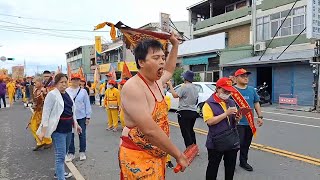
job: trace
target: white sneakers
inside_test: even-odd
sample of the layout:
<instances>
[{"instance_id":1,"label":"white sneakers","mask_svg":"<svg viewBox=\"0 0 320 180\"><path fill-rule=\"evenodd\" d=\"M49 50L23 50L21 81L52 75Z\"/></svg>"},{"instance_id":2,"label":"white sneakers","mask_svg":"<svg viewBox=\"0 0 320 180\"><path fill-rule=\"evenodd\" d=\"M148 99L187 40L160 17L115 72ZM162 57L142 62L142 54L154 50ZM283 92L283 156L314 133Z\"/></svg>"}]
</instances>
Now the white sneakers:
<instances>
[{"instance_id":1,"label":"white sneakers","mask_svg":"<svg viewBox=\"0 0 320 180\"><path fill-rule=\"evenodd\" d=\"M70 173L65 172L64 175L65 179L71 178L73 175L74 174ZM57 179L57 177L55 173L54 175L54 179Z\"/></svg>"},{"instance_id":2,"label":"white sneakers","mask_svg":"<svg viewBox=\"0 0 320 180\"><path fill-rule=\"evenodd\" d=\"M82 161L86 160L86 156L84 152L80 152L80 161Z\"/></svg>"},{"instance_id":3,"label":"white sneakers","mask_svg":"<svg viewBox=\"0 0 320 180\"><path fill-rule=\"evenodd\" d=\"M75 155L73 154L69 154L71 153L67 154L65 160L67 162L71 162L74 158L75 160Z\"/></svg>"},{"instance_id":4,"label":"white sneakers","mask_svg":"<svg viewBox=\"0 0 320 180\"><path fill-rule=\"evenodd\" d=\"M75 159L75 155L73 154L69 154L71 153L67 154L65 160L66 162L70 162L74 160ZM84 152L80 152L80 161L82 161L86 160L86 154Z\"/></svg>"}]
</instances>

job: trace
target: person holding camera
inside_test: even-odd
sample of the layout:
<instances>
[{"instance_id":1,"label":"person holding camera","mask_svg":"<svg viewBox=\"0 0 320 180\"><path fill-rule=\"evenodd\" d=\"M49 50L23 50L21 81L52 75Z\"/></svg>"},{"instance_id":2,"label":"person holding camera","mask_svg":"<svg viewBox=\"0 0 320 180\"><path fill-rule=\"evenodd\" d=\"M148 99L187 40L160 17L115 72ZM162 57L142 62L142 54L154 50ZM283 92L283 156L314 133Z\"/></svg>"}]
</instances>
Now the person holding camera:
<instances>
[{"instance_id":1,"label":"person holding camera","mask_svg":"<svg viewBox=\"0 0 320 180\"><path fill-rule=\"evenodd\" d=\"M203 118L209 127L209 131L207 137L206 145L208 152L208 160L209 160L206 172L206 180L216 179L217 177L219 166L223 156L224 161L225 171L225 180L232 180L234 175L235 168L237 156L237 153L240 147L240 141L236 126L237 122L242 118L242 114L237 113L237 109L234 101L230 97L231 93L236 91L232 85L232 81L228 78L224 77L217 81L216 86L216 91L205 103L202 110L203 114Z\"/></svg>"}]
</instances>

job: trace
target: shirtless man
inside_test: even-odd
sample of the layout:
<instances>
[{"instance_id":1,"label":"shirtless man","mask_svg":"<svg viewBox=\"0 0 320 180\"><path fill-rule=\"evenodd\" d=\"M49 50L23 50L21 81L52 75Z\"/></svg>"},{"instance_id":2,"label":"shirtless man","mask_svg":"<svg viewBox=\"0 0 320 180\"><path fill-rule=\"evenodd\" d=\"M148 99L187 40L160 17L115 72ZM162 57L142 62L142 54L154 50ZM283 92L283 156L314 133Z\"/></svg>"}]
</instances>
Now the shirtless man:
<instances>
[{"instance_id":1,"label":"shirtless man","mask_svg":"<svg viewBox=\"0 0 320 180\"><path fill-rule=\"evenodd\" d=\"M123 131L120 144L119 159L120 167L121 171L120 175L120 179L141 179L145 178L152 179L165 179L166 159L167 153L176 159L177 163L182 166L181 171L184 171L188 164L186 157L169 139L169 135L168 112L162 88L165 83L169 81L172 76L175 69L179 43L175 36L171 35L170 40L172 47L171 51L166 61L161 43L155 40L145 40L139 43L134 51L136 63L139 70L137 75L129 79L122 89L121 93L122 107L124 111L125 122L126 126Z\"/></svg>"}]
</instances>

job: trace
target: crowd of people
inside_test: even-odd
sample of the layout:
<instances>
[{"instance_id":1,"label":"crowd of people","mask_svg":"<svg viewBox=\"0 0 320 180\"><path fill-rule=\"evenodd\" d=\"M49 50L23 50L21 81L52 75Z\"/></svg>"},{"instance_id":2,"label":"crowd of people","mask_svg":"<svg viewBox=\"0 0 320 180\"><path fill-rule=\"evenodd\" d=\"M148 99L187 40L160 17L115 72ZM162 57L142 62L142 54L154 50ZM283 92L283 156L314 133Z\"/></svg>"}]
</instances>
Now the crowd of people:
<instances>
[{"instance_id":1,"label":"crowd of people","mask_svg":"<svg viewBox=\"0 0 320 180\"><path fill-rule=\"evenodd\" d=\"M172 45L171 51L166 58L161 42L153 39L143 40L135 48L134 53L138 70L138 74L130 78L125 78L118 82L109 75L105 81L99 82L88 82L78 73L73 74L69 77L61 73L54 76L48 71L44 71L42 77L28 77L21 82L10 80L5 83L0 78L0 96L6 108L5 96L8 94L11 107L16 98L23 98L26 107L31 106L33 112L28 125L36 143L33 150L48 149L53 146L55 151L55 178L63 180L73 175L65 171L64 163L69 162L76 158L74 138L78 133L79 141L79 157L81 161L86 160L86 129L90 122L92 112L91 105L96 104L96 96L98 100L97 104L106 109L107 118L105 130L117 132L121 122L122 130L120 138L119 155L120 179L165 179L166 167L174 168L171 157L175 159L183 172L190 162L187 156L171 141L169 136L170 132L168 113L170 106L170 99L166 94L167 90L175 98L179 98L179 104L177 116L184 142L186 148L197 144L195 133L193 129L197 118L198 91L194 84L194 72L186 71L183 75L184 82L179 91L175 91L170 80L175 69L179 42L173 34L169 39ZM206 179L216 179L221 159L224 158L225 174L225 180L233 180L238 150L240 150L240 167L248 171L254 170L248 163L248 152L255 130L253 115L255 109L258 116L257 126L262 126L263 119L259 102L259 97L254 89L248 85L250 72L240 68L230 78L222 77L216 83L216 90L204 104L202 110L204 122L208 125L209 131L205 145L208 152L208 164L206 174Z\"/></svg>"}]
</instances>

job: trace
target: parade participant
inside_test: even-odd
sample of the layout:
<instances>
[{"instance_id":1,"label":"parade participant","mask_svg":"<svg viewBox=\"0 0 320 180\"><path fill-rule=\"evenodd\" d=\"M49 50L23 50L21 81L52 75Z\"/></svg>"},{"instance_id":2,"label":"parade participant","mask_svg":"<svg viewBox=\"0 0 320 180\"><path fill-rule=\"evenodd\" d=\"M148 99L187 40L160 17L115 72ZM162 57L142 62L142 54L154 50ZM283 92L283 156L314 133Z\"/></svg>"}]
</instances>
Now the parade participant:
<instances>
[{"instance_id":1,"label":"parade participant","mask_svg":"<svg viewBox=\"0 0 320 180\"><path fill-rule=\"evenodd\" d=\"M0 78L0 100L1 98L4 106L5 109L6 107L6 88L7 90L6 85L4 82L2 78ZM0 103L0 109L1 107L1 101Z\"/></svg>"},{"instance_id":2,"label":"parade participant","mask_svg":"<svg viewBox=\"0 0 320 180\"><path fill-rule=\"evenodd\" d=\"M19 80L17 80L16 83L16 88L17 92L16 90L17 100L18 100L23 97L22 95L22 91L21 84Z\"/></svg>"},{"instance_id":3,"label":"parade participant","mask_svg":"<svg viewBox=\"0 0 320 180\"><path fill-rule=\"evenodd\" d=\"M236 125L238 121L242 118L242 115L240 114L235 115L237 111L234 101L229 98L232 92L236 91L234 87L232 87L232 81L224 76L216 82L216 91L205 103L202 109L204 122L205 121L209 128L209 132L207 136L206 146L208 151L208 160L209 160L206 172L206 179L208 180L217 179L218 170L222 157L224 158L225 174L225 180L232 180L234 175L236 161L240 143L239 136L236 129ZM222 147L219 141L227 145L226 139L231 132L234 136L231 146Z\"/></svg>"},{"instance_id":4,"label":"parade participant","mask_svg":"<svg viewBox=\"0 0 320 180\"><path fill-rule=\"evenodd\" d=\"M158 40L149 39L139 42L134 51L136 63L139 70L137 75L129 79L121 91L122 109L123 107L126 126L122 133L119 152L120 174L120 179L165 179L166 161L167 154L173 156L182 167L180 171L184 171L188 164L186 157L169 139L169 129L167 105L165 102L162 87L172 76L175 69L179 42L172 33L170 40L173 45L166 61L162 45Z\"/></svg>"},{"instance_id":5,"label":"parade participant","mask_svg":"<svg viewBox=\"0 0 320 180\"><path fill-rule=\"evenodd\" d=\"M101 83L99 87L99 96L100 100L99 98L100 107L103 107L102 100L104 99L106 83Z\"/></svg>"},{"instance_id":6,"label":"parade participant","mask_svg":"<svg viewBox=\"0 0 320 180\"><path fill-rule=\"evenodd\" d=\"M239 133L240 139L240 167L248 171L253 171L252 166L248 164L247 159L248 161L248 153L251 143L253 135L256 133L256 128L254 124L254 115L253 108L255 110L258 116L257 124L259 127L263 125L263 118L259 101L259 97L256 91L252 86L248 86L250 72L249 72L244 69L240 69L235 72L236 83L235 87L237 91L232 94L232 97L237 104L241 108L250 108L252 109L249 113L242 115L244 116L240 121L237 127Z\"/></svg>"},{"instance_id":7,"label":"parade participant","mask_svg":"<svg viewBox=\"0 0 320 180\"><path fill-rule=\"evenodd\" d=\"M33 91L33 87L31 86L33 86L32 77L28 76L30 77L27 77L26 82L24 84L25 91L26 103L26 107L29 107L29 103L33 102L32 101L31 96L33 95L31 95Z\"/></svg>"},{"instance_id":8,"label":"parade participant","mask_svg":"<svg viewBox=\"0 0 320 180\"><path fill-rule=\"evenodd\" d=\"M86 90L86 91L89 97L90 92L88 86L87 88L87 84L84 78L81 78L80 81L80 87Z\"/></svg>"},{"instance_id":9,"label":"parade participant","mask_svg":"<svg viewBox=\"0 0 320 180\"><path fill-rule=\"evenodd\" d=\"M93 105L95 104L95 88L93 83L92 85L90 81L89 80L87 84L89 89L90 104Z\"/></svg>"},{"instance_id":10,"label":"parade participant","mask_svg":"<svg viewBox=\"0 0 320 180\"><path fill-rule=\"evenodd\" d=\"M178 117L178 122L180 127L181 133L183 137L186 148L187 147L193 144L196 144L196 138L195 133L193 127L194 129L195 122L198 115L197 110L197 104L199 95L196 86L192 83L194 80L194 73L191 71L186 71L183 75L184 80L184 84L183 84L178 92L175 91L170 80L168 83L170 90L171 93L174 98L179 98Z\"/></svg>"},{"instance_id":11,"label":"parade participant","mask_svg":"<svg viewBox=\"0 0 320 180\"><path fill-rule=\"evenodd\" d=\"M36 133L36 132L38 129L41 122L43 106L44 102L45 95L43 91L42 79L40 78L36 78L35 81L35 86L33 100L34 103L33 108L34 112L31 117L29 125L31 132L36 142L36 146L33 150L33 151L37 151L43 147L46 149L50 148L52 144L52 140L49 136L49 138L43 138L43 140L41 142L39 139Z\"/></svg>"},{"instance_id":12,"label":"parade participant","mask_svg":"<svg viewBox=\"0 0 320 180\"><path fill-rule=\"evenodd\" d=\"M124 114L123 110L121 106L121 98L120 96L119 105L119 118L123 129L125 127L124 118ZM123 86L126 82L126 80L124 79L122 79L119 84L118 87L118 88L121 93L121 90Z\"/></svg>"},{"instance_id":13,"label":"parade participant","mask_svg":"<svg viewBox=\"0 0 320 180\"><path fill-rule=\"evenodd\" d=\"M43 77L44 81L43 82L44 88L46 88L46 92L44 93L46 93L54 89L54 83L51 72L47 70L46 69L43 73Z\"/></svg>"},{"instance_id":14,"label":"parade participant","mask_svg":"<svg viewBox=\"0 0 320 180\"><path fill-rule=\"evenodd\" d=\"M171 101L170 97L166 95L167 93L168 87L168 83L164 83L163 86L165 98L164 96L165 100L165 103L166 101L168 112L171 108ZM174 166L171 161L171 157L168 153L166 161L166 165L167 167L172 169L173 167L174 169Z\"/></svg>"},{"instance_id":15,"label":"parade participant","mask_svg":"<svg viewBox=\"0 0 320 180\"><path fill-rule=\"evenodd\" d=\"M55 177L59 180L63 180L72 176L72 173L66 173L64 164L65 160L66 152L69 146L71 139L73 126L77 132L81 133L82 129L78 124L76 120L75 111L75 106L73 101L69 95L66 91L68 78L65 74L60 73L55 76L54 81L55 85L55 89L54 89L48 93L45 99L43 109L42 120L37 133L39 139L41 142L45 136L47 138L52 137L55 153Z\"/></svg>"},{"instance_id":16,"label":"parade participant","mask_svg":"<svg viewBox=\"0 0 320 180\"><path fill-rule=\"evenodd\" d=\"M110 80L108 81L109 87L105 92L104 100L104 104L106 108L108 119L108 126L106 130L112 130L115 132L117 131L118 123L118 111L120 103L120 92L116 87L115 89L116 83L116 81L114 80Z\"/></svg>"},{"instance_id":17,"label":"parade participant","mask_svg":"<svg viewBox=\"0 0 320 180\"><path fill-rule=\"evenodd\" d=\"M8 95L9 99L9 104L11 108L13 105L14 98L15 94L15 82L14 84L13 79L10 79L6 86L7 88Z\"/></svg>"},{"instance_id":18,"label":"parade participant","mask_svg":"<svg viewBox=\"0 0 320 180\"><path fill-rule=\"evenodd\" d=\"M89 123L91 116L92 111L91 108L89 97L85 89L81 88L80 85L80 74L72 74L71 77L71 87L66 88L66 91L73 100L76 106L76 110L75 114L77 118L77 121L80 126L82 130L82 132L79 136L79 145L80 147L79 152L80 160L86 160L86 153L85 155L86 147L86 127ZM66 161L72 161L75 157L74 132L73 134L72 132L72 136Z\"/></svg>"}]
</instances>

